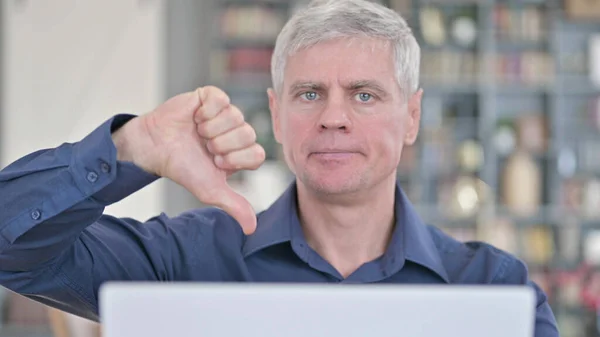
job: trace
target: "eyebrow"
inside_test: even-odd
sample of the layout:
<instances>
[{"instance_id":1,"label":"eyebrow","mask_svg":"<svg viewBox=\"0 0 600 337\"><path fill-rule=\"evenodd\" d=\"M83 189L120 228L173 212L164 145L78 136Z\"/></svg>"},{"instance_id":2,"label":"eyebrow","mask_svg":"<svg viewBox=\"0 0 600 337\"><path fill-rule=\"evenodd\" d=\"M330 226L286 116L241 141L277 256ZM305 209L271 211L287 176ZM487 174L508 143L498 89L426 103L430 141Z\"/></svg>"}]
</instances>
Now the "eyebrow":
<instances>
[{"instance_id":1,"label":"eyebrow","mask_svg":"<svg viewBox=\"0 0 600 337\"><path fill-rule=\"evenodd\" d=\"M370 89L377 92L377 94L383 97L387 96L388 92L377 82L372 80L359 80L350 82L345 88L348 90ZM293 83L290 87L290 93L293 93L299 90L304 89L308 89L316 91L323 91L326 87L323 83L306 81L304 82L299 82Z\"/></svg>"},{"instance_id":2,"label":"eyebrow","mask_svg":"<svg viewBox=\"0 0 600 337\"><path fill-rule=\"evenodd\" d=\"M376 81L368 80L360 80L358 81L354 81L350 83L347 87L348 89L353 90L358 90L366 88L369 89L376 91L378 95L383 96L387 96L388 92L378 83Z\"/></svg>"},{"instance_id":3,"label":"eyebrow","mask_svg":"<svg viewBox=\"0 0 600 337\"><path fill-rule=\"evenodd\" d=\"M318 91L322 91L325 87L325 85L321 83L315 82L311 82L307 81L305 82L297 82L293 83L290 87L290 93L293 93L301 89L308 89Z\"/></svg>"}]
</instances>

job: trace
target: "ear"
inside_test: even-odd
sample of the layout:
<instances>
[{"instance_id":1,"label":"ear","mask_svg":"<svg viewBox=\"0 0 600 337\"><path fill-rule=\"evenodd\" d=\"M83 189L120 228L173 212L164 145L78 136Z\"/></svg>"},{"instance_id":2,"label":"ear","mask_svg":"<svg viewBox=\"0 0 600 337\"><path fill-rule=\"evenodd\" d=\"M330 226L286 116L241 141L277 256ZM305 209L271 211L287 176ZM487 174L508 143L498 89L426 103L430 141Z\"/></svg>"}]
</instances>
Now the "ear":
<instances>
[{"instance_id":1,"label":"ear","mask_svg":"<svg viewBox=\"0 0 600 337\"><path fill-rule=\"evenodd\" d=\"M280 122L279 113L279 107L277 95L273 89L269 88L267 92L269 103L269 107L270 111L273 131L276 141L280 144L282 143L281 138Z\"/></svg>"},{"instance_id":2,"label":"ear","mask_svg":"<svg viewBox=\"0 0 600 337\"><path fill-rule=\"evenodd\" d=\"M405 145L413 145L417 138L419 130L420 125L421 111L421 102L423 91L424 90L420 89L411 96L407 105L407 112L408 114L407 119L408 123L407 127L404 141Z\"/></svg>"}]
</instances>

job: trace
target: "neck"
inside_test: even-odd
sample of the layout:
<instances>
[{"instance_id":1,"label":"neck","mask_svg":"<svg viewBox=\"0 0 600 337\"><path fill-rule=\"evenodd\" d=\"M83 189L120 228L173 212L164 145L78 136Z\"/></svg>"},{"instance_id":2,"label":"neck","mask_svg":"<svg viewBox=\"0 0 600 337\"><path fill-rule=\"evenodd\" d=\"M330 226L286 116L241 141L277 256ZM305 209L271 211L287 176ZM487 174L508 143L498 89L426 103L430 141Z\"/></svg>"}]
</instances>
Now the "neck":
<instances>
[{"instance_id":1,"label":"neck","mask_svg":"<svg viewBox=\"0 0 600 337\"><path fill-rule=\"evenodd\" d=\"M298 201L299 215L305 236L309 245L335 268L345 278L365 263L372 261L384 254L393 231L395 221L394 217L395 201L395 175L366 191L360 191L360 195L328 196L317 195L309 190L302 184L298 182Z\"/></svg>"}]
</instances>

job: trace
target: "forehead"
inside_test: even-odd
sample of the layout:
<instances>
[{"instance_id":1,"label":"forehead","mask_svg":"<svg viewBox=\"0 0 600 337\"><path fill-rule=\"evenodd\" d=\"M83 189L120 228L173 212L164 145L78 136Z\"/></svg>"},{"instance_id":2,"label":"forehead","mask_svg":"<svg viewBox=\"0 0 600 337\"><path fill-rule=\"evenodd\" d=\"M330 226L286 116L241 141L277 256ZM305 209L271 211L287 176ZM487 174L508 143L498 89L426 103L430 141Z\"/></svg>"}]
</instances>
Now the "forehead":
<instances>
[{"instance_id":1,"label":"forehead","mask_svg":"<svg viewBox=\"0 0 600 337\"><path fill-rule=\"evenodd\" d=\"M284 77L284 88L297 81L310 81L326 83L330 85L334 82L342 83L363 80L375 80L384 85L393 86L396 82L394 60L390 44L378 39L366 38L353 38L351 39L339 39L319 43L308 48L302 49L288 57Z\"/></svg>"}]
</instances>

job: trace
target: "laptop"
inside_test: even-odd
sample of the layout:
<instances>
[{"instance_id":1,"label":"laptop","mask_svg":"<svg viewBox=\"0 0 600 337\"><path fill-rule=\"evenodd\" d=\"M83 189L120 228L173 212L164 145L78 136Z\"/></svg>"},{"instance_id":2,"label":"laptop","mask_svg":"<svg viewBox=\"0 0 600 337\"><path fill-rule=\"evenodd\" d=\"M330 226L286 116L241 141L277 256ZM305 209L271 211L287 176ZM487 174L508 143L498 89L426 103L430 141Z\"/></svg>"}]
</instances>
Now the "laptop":
<instances>
[{"instance_id":1,"label":"laptop","mask_svg":"<svg viewBox=\"0 0 600 337\"><path fill-rule=\"evenodd\" d=\"M470 337L530 337L534 336L535 294L530 287L517 286L344 285L324 284L180 283L109 282L101 286L99 300L103 337L163 337L167 336L188 337L306 337L335 336L356 337L389 336L433 337L451 336Z\"/></svg>"}]
</instances>

